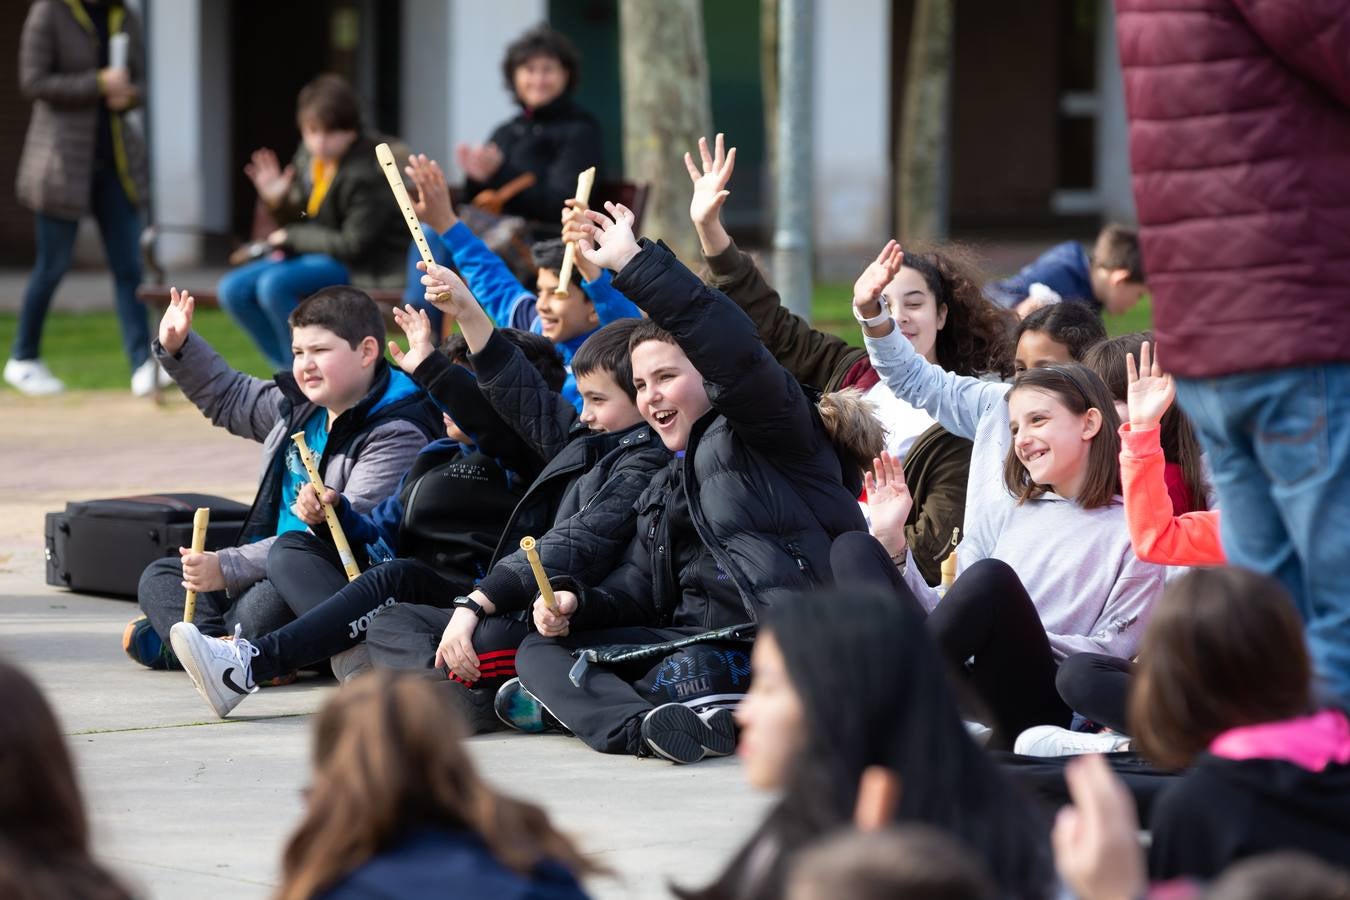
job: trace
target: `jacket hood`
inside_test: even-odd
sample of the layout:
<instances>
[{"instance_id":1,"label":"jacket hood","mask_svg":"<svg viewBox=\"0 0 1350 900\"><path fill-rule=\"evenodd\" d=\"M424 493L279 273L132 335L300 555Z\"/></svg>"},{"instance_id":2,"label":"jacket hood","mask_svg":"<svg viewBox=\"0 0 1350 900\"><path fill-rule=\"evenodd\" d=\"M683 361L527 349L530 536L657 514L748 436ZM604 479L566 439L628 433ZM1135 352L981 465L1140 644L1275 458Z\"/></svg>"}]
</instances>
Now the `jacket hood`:
<instances>
[{"instance_id":1,"label":"jacket hood","mask_svg":"<svg viewBox=\"0 0 1350 900\"><path fill-rule=\"evenodd\" d=\"M1292 762L1273 759L1255 759L1233 760L1205 753L1197 761L1216 775L1277 808L1283 808L1302 819L1323 823L1327 827L1350 835L1350 765L1332 764L1319 772L1312 772Z\"/></svg>"}]
</instances>

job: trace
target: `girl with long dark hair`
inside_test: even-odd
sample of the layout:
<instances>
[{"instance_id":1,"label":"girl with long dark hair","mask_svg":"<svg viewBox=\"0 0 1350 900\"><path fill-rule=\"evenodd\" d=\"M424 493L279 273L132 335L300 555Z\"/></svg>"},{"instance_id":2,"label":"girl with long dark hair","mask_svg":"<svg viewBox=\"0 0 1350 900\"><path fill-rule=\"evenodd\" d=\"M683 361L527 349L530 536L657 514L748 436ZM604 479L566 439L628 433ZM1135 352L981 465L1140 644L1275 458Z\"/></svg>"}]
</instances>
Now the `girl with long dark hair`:
<instances>
[{"instance_id":1,"label":"girl with long dark hair","mask_svg":"<svg viewBox=\"0 0 1350 900\"><path fill-rule=\"evenodd\" d=\"M738 749L751 785L785 792L782 799L714 883L701 891L678 892L687 900L756 900L781 896L788 859L816 836L851 823L863 771L876 765L888 769L900 782L895 821L932 826L964 842L984 863L1007 897L1032 898L1048 895L1053 879L1047 844L1047 826L971 740L958 716L944 661L926 633L921 612L885 594L865 591L804 594L773 606L753 650L754 683L736 714L742 730Z\"/></svg>"}]
</instances>

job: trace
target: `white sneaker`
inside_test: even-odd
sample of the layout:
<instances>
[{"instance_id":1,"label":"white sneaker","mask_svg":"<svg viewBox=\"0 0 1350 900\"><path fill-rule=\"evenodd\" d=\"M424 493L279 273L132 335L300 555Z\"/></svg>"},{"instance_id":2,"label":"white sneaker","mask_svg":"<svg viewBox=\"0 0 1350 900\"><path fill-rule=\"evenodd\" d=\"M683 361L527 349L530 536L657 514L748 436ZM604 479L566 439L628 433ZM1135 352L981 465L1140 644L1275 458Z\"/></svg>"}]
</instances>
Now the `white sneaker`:
<instances>
[{"instance_id":1,"label":"white sneaker","mask_svg":"<svg viewBox=\"0 0 1350 900\"><path fill-rule=\"evenodd\" d=\"M4 366L3 375L4 380L23 394L30 396L47 396L61 393L64 389L64 384L49 371L45 363L37 359L25 360L9 359Z\"/></svg>"},{"instance_id":2,"label":"white sneaker","mask_svg":"<svg viewBox=\"0 0 1350 900\"><path fill-rule=\"evenodd\" d=\"M170 632L170 640L175 654L192 680L197 690L219 717L224 718L245 696L258 690L251 673L251 658L260 654L259 650L241 636L242 626L237 625L233 640L204 636L192 623L180 622L173 625Z\"/></svg>"},{"instance_id":3,"label":"white sneaker","mask_svg":"<svg viewBox=\"0 0 1350 900\"><path fill-rule=\"evenodd\" d=\"M983 747L987 745L992 735L992 728L977 721L967 720L962 721L970 738L978 745Z\"/></svg>"},{"instance_id":4,"label":"white sneaker","mask_svg":"<svg viewBox=\"0 0 1350 900\"><path fill-rule=\"evenodd\" d=\"M1014 743L1014 754L1039 757L1059 757L1095 753L1109 753L1127 749L1130 741L1129 736L1108 732L1097 733L1077 732L1057 726L1044 725L1031 727L1020 734Z\"/></svg>"},{"instance_id":5,"label":"white sneaker","mask_svg":"<svg viewBox=\"0 0 1350 900\"><path fill-rule=\"evenodd\" d=\"M173 380L158 362L154 358L149 358L134 371L131 378L131 392L138 397L150 396L157 388L163 389L173 384Z\"/></svg>"}]
</instances>

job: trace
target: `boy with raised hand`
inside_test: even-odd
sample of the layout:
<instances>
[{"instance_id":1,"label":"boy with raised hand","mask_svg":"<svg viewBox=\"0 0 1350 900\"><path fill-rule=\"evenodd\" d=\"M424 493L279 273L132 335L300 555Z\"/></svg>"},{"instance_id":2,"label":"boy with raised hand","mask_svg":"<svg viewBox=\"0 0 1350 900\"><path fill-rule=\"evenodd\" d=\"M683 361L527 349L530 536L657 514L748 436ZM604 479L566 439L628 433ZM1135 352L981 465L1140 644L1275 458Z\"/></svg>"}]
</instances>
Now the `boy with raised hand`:
<instances>
[{"instance_id":1,"label":"boy with raised hand","mask_svg":"<svg viewBox=\"0 0 1350 900\"><path fill-rule=\"evenodd\" d=\"M437 670L454 678L448 688L463 696L477 731L497 726L491 704L498 685L515 675L514 652L528 630L526 614L536 592L534 576L518 544L521 536L534 535L545 571L556 574L584 571L590 561L609 559L627 545L635 526L633 502L668 461L668 452L636 409L628 356L628 336L641 319L623 319L601 328L586 340L573 359L573 370L584 404L580 416L568 401L536 376L449 269L433 265L425 279L428 299L449 296L441 308L460 323L485 398L549 464L526 492L499 544L495 564L478 586L451 609L399 603L372 623L367 642L374 664L391 668ZM429 360L417 369L417 377L430 383L442 362Z\"/></svg>"},{"instance_id":2,"label":"boy with raised hand","mask_svg":"<svg viewBox=\"0 0 1350 900\"><path fill-rule=\"evenodd\" d=\"M727 297L705 285L662 245L634 239L631 211L606 203L613 220L590 210L587 240L578 245L589 261L617 272L614 284L649 314L629 339L638 408L668 449L670 462L636 502L637 527L627 548L607 561L608 575L556 581L556 612L536 600L533 615L538 634L526 638L515 659L521 677L498 691L497 707L517 728L543 730L546 712L592 747L604 752L658 755L683 763L732 752L736 740L730 710L715 703L744 692L747 672L737 667L712 672L715 654L681 653L690 666L708 665L675 703L654 704L673 695L663 689L666 677L647 677L641 693L633 682L645 673L593 667L580 688L569 681L574 651L606 645L652 645L755 622L778 598L831 581L830 544L839 533L866 529L856 501L861 473L844 465L810 396L762 345L753 324ZM659 670L668 660L656 659L642 667Z\"/></svg>"},{"instance_id":3,"label":"boy with raised hand","mask_svg":"<svg viewBox=\"0 0 1350 900\"><path fill-rule=\"evenodd\" d=\"M161 322L153 353L190 399L216 426L263 445L264 469L257 493L235 547L198 554L180 547L180 557L160 559L149 565L141 577L137 598L147 619L132 623L124 640L129 653L142 664L160 669L171 661L148 631L167 644L171 626L183 619L184 589L197 590L196 621L204 634L222 635L241 624L252 633L273 629L293 616L265 577L268 552L278 535L307 528L292 508L308 478L290 435L303 430L325 483L343 491L357 510L365 511L389 494L440 423L439 413L409 377L388 365L383 356L384 320L376 304L362 291L346 286L325 288L303 301L291 314L293 368L265 381L232 369L201 336L190 333L195 300L188 293L171 290L171 303Z\"/></svg>"},{"instance_id":4,"label":"boy with raised hand","mask_svg":"<svg viewBox=\"0 0 1350 900\"><path fill-rule=\"evenodd\" d=\"M542 334L557 346L570 373L561 393L579 410L583 404L570 370L572 357L586 338L598 328L620 318L639 317L641 312L612 286L609 274L583 260L579 255L564 297L555 296L566 246L559 240L538 242L531 249L537 272L535 293L516 280L509 267L455 216L440 166L423 155L412 155L405 170L418 188L419 197L415 206L436 261L443 266L454 266L494 323ZM419 293L413 286L419 275L410 271L408 293Z\"/></svg>"}]
</instances>

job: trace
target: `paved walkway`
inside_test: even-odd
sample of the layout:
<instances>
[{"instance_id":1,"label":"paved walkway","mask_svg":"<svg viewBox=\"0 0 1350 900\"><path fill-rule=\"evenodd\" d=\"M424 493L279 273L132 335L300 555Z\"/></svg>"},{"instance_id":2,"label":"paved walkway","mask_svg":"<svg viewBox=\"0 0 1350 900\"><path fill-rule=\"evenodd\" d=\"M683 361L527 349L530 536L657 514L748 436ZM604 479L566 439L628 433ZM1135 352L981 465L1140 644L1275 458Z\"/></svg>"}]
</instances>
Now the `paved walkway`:
<instances>
[{"instance_id":1,"label":"paved walkway","mask_svg":"<svg viewBox=\"0 0 1350 900\"><path fill-rule=\"evenodd\" d=\"M147 898L266 897L275 889L281 848L302 810L301 790L307 782L310 717L334 688L332 682L313 679L253 696L227 722L215 719L181 673L150 672L129 663L119 646L122 627L136 612L130 602L79 596L43 584L42 514L71 500L148 491L197 490L248 500L260 459L257 446L212 428L179 396L160 408L117 392L74 394L48 401L31 400L0 392L0 653L26 667L49 693L74 750L100 854ZM712 875L757 822L768 800L746 788L735 760L717 760L684 769L656 761L600 756L565 738L497 735L472 739L471 750L483 772L499 786L538 801L599 860L619 873L620 879L595 879L590 888L601 898L665 897L667 882L697 885Z\"/></svg>"}]
</instances>

